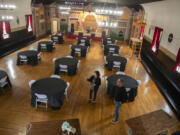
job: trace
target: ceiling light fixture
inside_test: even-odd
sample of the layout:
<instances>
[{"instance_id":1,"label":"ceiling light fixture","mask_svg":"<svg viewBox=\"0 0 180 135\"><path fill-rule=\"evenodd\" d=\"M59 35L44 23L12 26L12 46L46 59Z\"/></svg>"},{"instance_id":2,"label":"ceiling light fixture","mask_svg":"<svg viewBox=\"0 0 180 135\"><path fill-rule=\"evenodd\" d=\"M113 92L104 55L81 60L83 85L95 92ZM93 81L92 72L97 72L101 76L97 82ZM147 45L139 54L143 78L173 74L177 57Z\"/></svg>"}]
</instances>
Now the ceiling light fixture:
<instances>
[{"instance_id":1,"label":"ceiling light fixture","mask_svg":"<svg viewBox=\"0 0 180 135\"><path fill-rule=\"evenodd\" d=\"M0 10L12 10L16 8L16 5L8 4L0 4Z\"/></svg>"},{"instance_id":2,"label":"ceiling light fixture","mask_svg":"<svg viewBox=\"0 0 180 135\"><path fill-rule=\"evenodd\" d=\"M119 16L123 15L123 11L121 10L114 10L114 11L109 9L103 10L105 9L97 9L95 10L96 14L107 15L112 15Z\"/></svg>"},{"instance_id":3,"label":"ceiling light fixture","mask_svg":"<svg viewBox=\"0 0 180 135\"><path fill-rule=\"evenodd\" d=\"M62 10L71 10L71 7L66 7L60 6L59 9Z\"/></svg>"},{"instance_id":4,"label":"ceiling light fixture","mask_svg":"<svg viewBox=\"0 0 180 135\"><path fill-rule=\"evenodd\" d=\"M65 12L61 12L61 14L68 15L69 15L69 12L67 12L63 11Z\"/></svg>"}]
</instances>

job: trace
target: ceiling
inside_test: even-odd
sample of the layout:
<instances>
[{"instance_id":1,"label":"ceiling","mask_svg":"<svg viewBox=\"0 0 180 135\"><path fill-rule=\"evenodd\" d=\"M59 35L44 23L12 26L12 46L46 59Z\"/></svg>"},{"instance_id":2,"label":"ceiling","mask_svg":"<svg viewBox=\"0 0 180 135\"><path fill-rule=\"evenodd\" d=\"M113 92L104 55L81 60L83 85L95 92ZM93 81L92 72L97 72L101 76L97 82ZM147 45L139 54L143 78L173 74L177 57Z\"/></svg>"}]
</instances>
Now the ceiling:
<instances>
[{"instance_id":1,"label":"ceiling","mask_svg":"<svg viewBox=\"0 0 180 135\"><path fill-rule=\"evenodd\" d=\"M86 4L92 3L93 4L104 4L102 5L107 4L115 4L119 6L128 6L139 5L145 3L160 1L163 1L161 0L32 0L32 2L38 3L43 2L45 4L49 4L53 2L64 3L66 1L82 2L84 2Z\"/></svg>"}]
</instances>

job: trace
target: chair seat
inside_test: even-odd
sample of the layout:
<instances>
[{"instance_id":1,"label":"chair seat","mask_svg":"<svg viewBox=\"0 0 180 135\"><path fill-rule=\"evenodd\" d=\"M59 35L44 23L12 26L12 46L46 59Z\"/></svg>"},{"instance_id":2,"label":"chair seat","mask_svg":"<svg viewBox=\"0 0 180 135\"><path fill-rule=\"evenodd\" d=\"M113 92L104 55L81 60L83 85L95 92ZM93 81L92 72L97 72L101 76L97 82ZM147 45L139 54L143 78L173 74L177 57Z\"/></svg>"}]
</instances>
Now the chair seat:
<instances>
[{"instance_id":1,"label":"chair seat","mask_svg":"<svg viewBox=\"0 0 180 135\"><path fill-rule=\"evenodd\" d=\"M75 52L81 52L81 49L79 48L75 48Z\"/></svg>"},{"instance_id":2,"label":"chair seat","mask_svg":"<svg viewBox=\"0 0 180 135\"><path fill-rule=\"evenodd\" d=\"M39 99L47 99L47 96L44 94L39 94L35 93L35 96Z\"/></svg>"},{"instance_id":3,"label":"chair seat","mask_svg":"<svg viewBox=\"0 0 180 135\"><path fill-rule=\"evenodd\" d=\"M46 99L42 98L44 99L37 98L36 101L38 102L47 103L48 101L47 97Z\"/></svg>"}]
</instances>

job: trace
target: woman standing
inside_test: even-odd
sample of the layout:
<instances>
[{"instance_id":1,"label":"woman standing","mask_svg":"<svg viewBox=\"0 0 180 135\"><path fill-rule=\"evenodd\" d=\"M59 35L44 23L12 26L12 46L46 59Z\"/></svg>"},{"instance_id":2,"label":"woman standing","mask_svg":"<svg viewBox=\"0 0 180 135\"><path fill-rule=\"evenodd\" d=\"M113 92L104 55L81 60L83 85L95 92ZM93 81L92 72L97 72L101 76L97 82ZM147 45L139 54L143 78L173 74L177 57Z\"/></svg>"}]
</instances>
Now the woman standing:
<instances>
[{"instance_id":1,"label":"woman standing","mask_svg":"<svg viewBox=\"0 0 180 135\"><path fill-rule=\"evenodd\" d=\"M100 74L99 71L95 71L94 74L95 75L93 75L88 79L87 79L90 83L91 84L89 98L89 102L95 103L96 101L96 97L98 89L101 84ZM92 94L94 91L94 97L92 101Z\"/></svg>"}]
</instances>

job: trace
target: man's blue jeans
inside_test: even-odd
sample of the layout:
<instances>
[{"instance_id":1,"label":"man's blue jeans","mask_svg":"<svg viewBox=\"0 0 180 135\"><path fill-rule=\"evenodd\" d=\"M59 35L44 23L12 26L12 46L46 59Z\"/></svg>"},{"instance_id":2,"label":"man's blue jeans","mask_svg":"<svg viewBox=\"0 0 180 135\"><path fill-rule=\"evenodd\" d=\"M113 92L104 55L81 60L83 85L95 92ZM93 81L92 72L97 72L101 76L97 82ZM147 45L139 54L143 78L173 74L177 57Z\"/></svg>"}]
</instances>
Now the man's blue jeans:
<instances>
[{"instance_id":1,"label":"man's blue jeans","mask_svg":"<svg viewBox=\"0 0 180 135\"><path fill-rule=\"evenodd\" d=\"M120 108L122 105L122 103L117 101L114 101L115 105L115 121L118 121L119 117Z\"/></svg>"}]
</instances>

